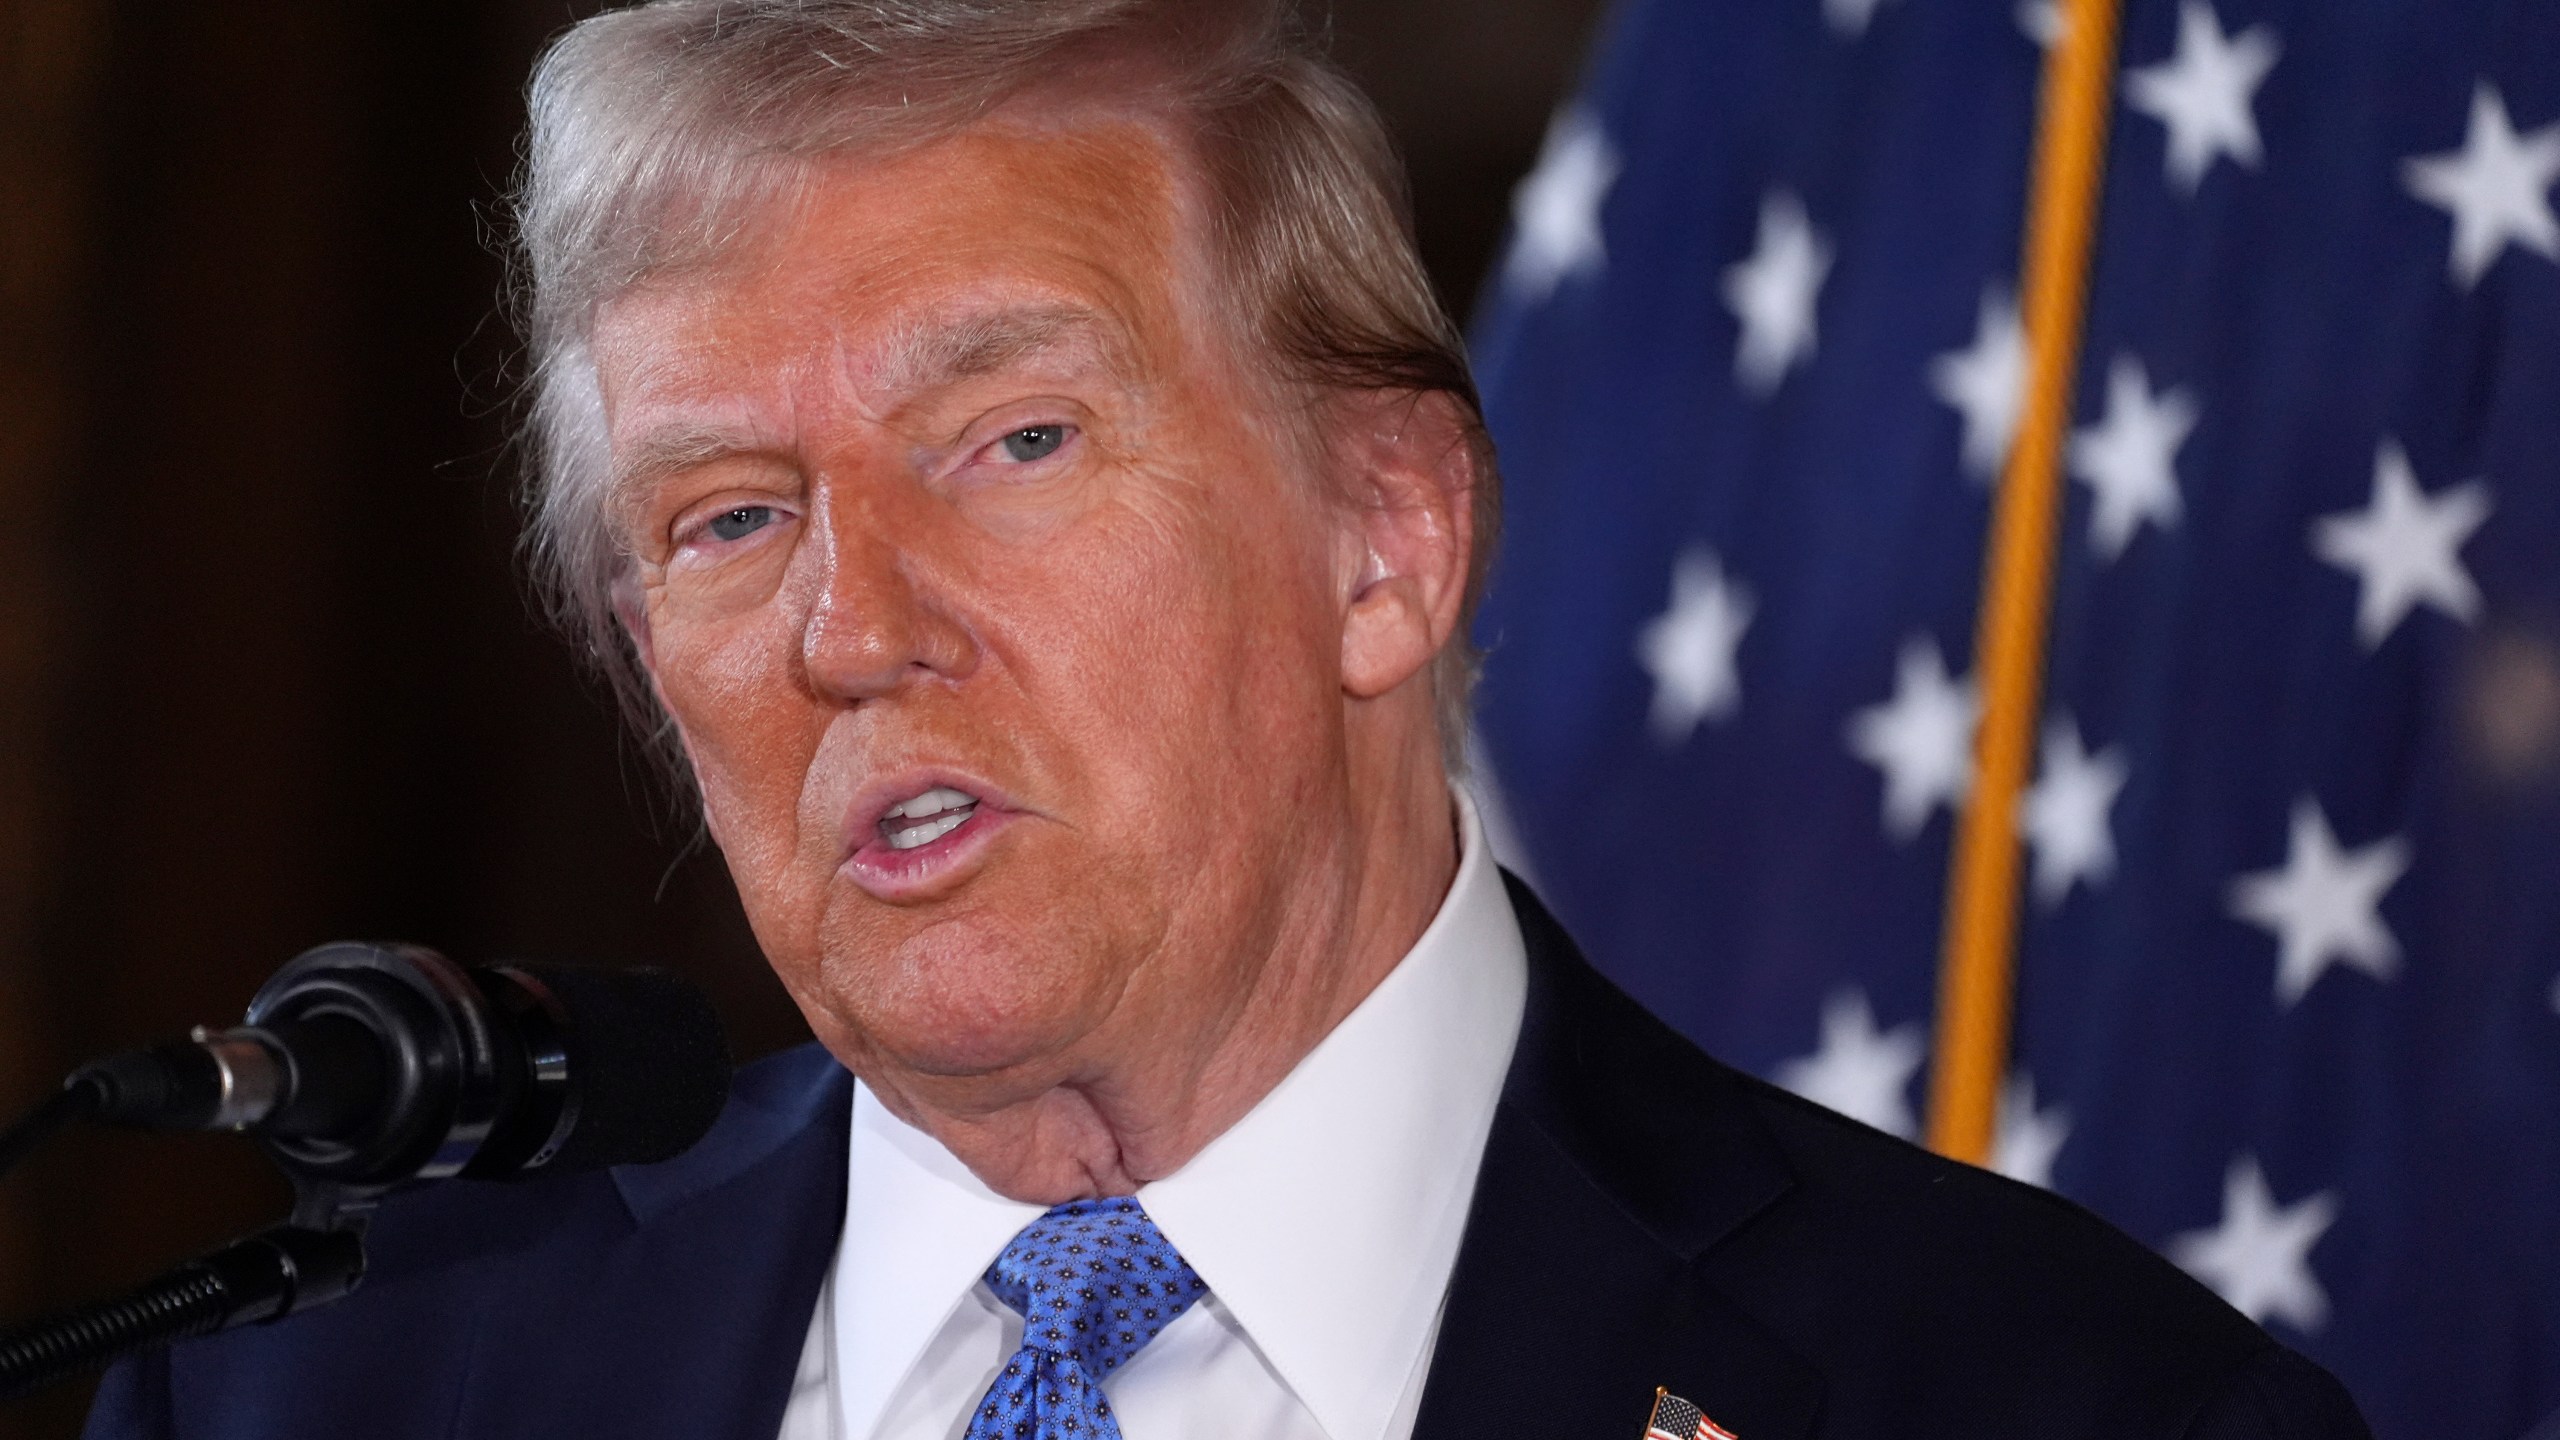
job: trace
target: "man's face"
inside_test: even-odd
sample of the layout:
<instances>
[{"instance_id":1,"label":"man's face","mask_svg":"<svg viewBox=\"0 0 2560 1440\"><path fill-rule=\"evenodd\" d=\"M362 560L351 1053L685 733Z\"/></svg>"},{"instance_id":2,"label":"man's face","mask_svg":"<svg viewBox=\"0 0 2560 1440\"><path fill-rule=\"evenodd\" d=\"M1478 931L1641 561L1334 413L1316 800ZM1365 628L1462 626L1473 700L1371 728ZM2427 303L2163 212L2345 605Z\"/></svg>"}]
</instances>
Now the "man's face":
<instances>
[{"instance_id":1,"label":"man's face","mask_svg":"<svg viewBox=\"0 0 2560 1440\"><path fill-rule=\"evenodd\" d=\"M1206 269L1164 148L1136 124L981 129L891 159L830 171L797 206L768 211L720 266L647 283L604 309L595 341L624 527L636 557L635 627L761 944L829 1047L885 1091L960 1084L965 1105L990 1107L1099 1078L1168 1037L1235 1023L1276 946L1313 912L1305 885L1343 872L1343 624L1362 542L1329 505L1204 297Z\"/></svg>"}]
</instances>

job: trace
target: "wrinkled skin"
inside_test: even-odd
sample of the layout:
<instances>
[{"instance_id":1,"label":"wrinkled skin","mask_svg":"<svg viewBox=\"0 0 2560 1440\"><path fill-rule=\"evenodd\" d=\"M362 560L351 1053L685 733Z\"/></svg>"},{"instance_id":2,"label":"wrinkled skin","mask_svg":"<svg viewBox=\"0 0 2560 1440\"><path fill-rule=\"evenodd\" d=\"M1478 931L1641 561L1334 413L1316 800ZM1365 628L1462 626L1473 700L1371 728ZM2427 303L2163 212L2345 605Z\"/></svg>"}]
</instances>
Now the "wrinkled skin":
<instances>
[{"instance_id":1,"label":"wrinkled skin","mask_svg":"<svg viewBox=\"0 0 2560 1440\"><path fill-rule=\"evenodd\" d=\"M996 120L888 159L832 162L798 204L760 213L718 263L648 279L604 307L594 337L624 534L636 561L620 607L685 750L757 938L824 1044L902 1116L936 1136L997 1191L1038 1204L1127 1191L1177 1168L1256 1102L1395 965L1444 896L1456 855L1430 691L1430 661L1455 628L1468 555L1469 458L1445 396L1286 394L1249 364L1219 311L1177 151L1133 120ZM902 855L879 843L878 811L936 783L981 797L977 814L948 839Z\"/></svg>"}]
</instances>

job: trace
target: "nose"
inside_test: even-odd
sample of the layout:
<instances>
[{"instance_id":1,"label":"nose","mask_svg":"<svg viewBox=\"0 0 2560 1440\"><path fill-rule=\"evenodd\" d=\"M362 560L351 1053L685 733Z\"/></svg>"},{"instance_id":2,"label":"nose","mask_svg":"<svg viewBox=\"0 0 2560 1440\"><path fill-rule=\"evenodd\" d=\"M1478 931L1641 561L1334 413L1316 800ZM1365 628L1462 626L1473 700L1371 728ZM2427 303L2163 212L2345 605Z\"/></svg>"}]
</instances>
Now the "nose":
<instances>
[{"instance_id":1,"label":"nose","mask_svg":"<svg viewBox=\"0 0 2560 1440\"><path fill-rule=\"evenodd\" d=\"M951 611L932 579L937 569L928 553L933 537L931 516L898 512L891 503L834 496L821 499L823 577L803 633L803 663L812 688L820 695L849 702L880 699L927 679L962 679L974 667L976 645L968 629Z\"/></svg>"}]
</instances>

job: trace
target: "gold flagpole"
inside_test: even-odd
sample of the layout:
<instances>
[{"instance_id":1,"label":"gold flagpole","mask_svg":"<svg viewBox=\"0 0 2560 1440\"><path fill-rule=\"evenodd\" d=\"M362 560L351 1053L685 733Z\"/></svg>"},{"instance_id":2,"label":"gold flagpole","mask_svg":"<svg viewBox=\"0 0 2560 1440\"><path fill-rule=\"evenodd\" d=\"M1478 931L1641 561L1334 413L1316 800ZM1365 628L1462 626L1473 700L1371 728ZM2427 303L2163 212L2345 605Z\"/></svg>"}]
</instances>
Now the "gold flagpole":
<instances>
[{"instance_id":1,"label":"gold flagpole","mask_svg":"<svg viewBox=\"0 0 2560 1440\"><path fill-rule=\"evenodd\" d=\"M2113 88L2118 0L2059 0L2060 30L2045 58L2020 287L2030 364L2019 426L1994 503L1974 653L1983 704L1971 798L1960 818L1949 882L1926 1139L1937 1152L1980 1165L1990 1160L2000 1085L2008 1054L2019 885L2018 808L2027 780L2039 709L2063 461Z\"/></svg>"}]
</instances>

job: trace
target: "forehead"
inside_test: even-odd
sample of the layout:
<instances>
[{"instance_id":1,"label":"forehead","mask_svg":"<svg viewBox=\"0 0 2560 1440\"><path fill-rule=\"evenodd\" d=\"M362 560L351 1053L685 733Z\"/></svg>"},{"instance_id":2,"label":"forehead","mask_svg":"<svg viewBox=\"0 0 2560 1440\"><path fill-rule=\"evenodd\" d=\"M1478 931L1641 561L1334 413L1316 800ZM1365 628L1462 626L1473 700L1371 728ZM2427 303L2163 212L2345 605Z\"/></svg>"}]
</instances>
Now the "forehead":
<instances>
[{"instance_id":1,"label":"forehead","mask_svg":"<svg viewBox=\"0 0 2560 1440\"><path fill-rule=\"evenodd\" d=\"M600 308L595 345L609 409L740 367L823 368L858 390L904 389L1035 353L1078 351L1122 361L1166 363L1194 327L1186 207L1171 149L1153 130L1132 120L988 124L880 159L832 160L814 166L806 183L743 217L733 239L712 261L646 280Z\"/></svg>"}]
</instances>

